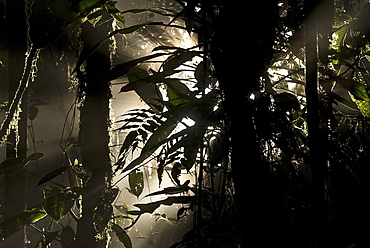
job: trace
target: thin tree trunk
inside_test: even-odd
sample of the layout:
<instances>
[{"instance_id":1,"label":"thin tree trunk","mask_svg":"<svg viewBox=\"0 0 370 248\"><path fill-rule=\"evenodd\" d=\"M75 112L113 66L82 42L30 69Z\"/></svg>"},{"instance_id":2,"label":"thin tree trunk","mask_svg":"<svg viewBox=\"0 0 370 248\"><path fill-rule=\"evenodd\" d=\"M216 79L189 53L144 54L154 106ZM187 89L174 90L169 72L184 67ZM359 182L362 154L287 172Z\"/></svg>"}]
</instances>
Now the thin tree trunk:
<instances>
[{"instance_id":1,"label":"thin tree trunk","mask_svg":"<svg viewBox=\"0 0 370 248\"><path fill-rule=\"evenodd\" d=\"M96 238L97 232L94 225L94 211L102 200L103 191L110 185L111 179L111 168L109 154L109 135L108 131L109 123L109 111L110 91L109 82L104 79L104 75L108 74L110 68L109 43L105 43L87 59L86 66L85 99L81 110L80 123L79 143L81 147L83 165L92 170L92 177L88 182L84 190L82 204L82 217L78 223L77 232L77 247L93 247L95 248L107 246L105 241L96 242ZM106 24L93 28L88 22L83 28L84 50L88 50L95 44L105 38L110 30L110 25Z\"/></svg>"},{"instance_id":2,"label":"thin tree trunk","mask_svg":"<svg viewBox=\"0 0 370 248\"><path fill-rule=\"evenodd\" d=\"M318 48L317 25L318 16L316 11L317 3L313 0L307 0L305 3L305 12L306 16L305 25L306 65L306 87L305 87L307 103L307 117L309 160L312 176L312 195L311 224L312 247L323 248L327 247L327 238L326 234L327 226L326 199L325 183L326 173L326 165L322 149L322 145L324 141L320 127L320 110L318 92Z\"/></svg>"}]
</instances>

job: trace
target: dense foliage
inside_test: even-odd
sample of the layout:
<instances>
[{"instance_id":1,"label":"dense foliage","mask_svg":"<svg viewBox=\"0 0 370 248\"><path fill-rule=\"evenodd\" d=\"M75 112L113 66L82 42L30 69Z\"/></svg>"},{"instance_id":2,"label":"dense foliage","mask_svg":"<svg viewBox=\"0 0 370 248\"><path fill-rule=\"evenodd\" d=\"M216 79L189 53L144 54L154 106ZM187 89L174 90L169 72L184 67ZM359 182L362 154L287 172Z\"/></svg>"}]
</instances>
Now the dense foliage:
<instances>
[{"instance_id":1,"label":"dense foliage","mask_svg":"<svg viewBox=\"0 0 370 248\"><path fill-rule=\"evenodd\" d=\"M32 59L40 49L51 48L77 54L75 60L59 61L75 68L69 71L75 80L76 103L81 104L80 140L76 143L70 142L61 143L67 163L41 176L38 182L44 196L39 207L26 210L14 218L2 220L2 230L5 237L26 225L32 226L42 236L35 247L46 247L50 244L59 244L63 247L74 247L98 240L96 247L104 247L113 233L125 247L132 247L129 229L146 213L168 217L155 211L162 205L182 204L172 222L179 222L191 215L191 228L173 247L237 247L250 245L296 247L368 247L367 229L370 186L368 181L370 146L368 119L370 115L370 68L368 15L370 8L368 1L333 0L319 1L313 5L302 0L272 1L268 4L250 3L248 7L254 10L257 17L244 17L250 27L245 52L237 53L233 46L235 42L225 35L240 19L229 19L230 13L240 16L246 9L237 10L226 1L160 1L158 7L120 10L110 1L85 0L72 3L66 1L52 1L44 6L39 0L28 6L30 51L19 87L23 91L34 72ZM127 78L128 82L121 89L121 93L133 91L149 106L144 109L135 109L121 115L110 132L108 105L110 81ZM114 176L119 180L128 180L129 192L137 197L164 196L161 200L127 206L114 204L120 191L112 180ZM0 172L6 176L27 171L27 164L42 157L41 153L36 152L24 157L8 157L0 166ZM154 162L159 186L167 175L174 184L144 196L144 169ZM24 92L1 106L7 111L0 133L3 139L16 118ZM126 59L114 53L120 43L126 49L137 46L139 40L149 43L155 48L146 54ZM110 164L108 156L108 135L126 134ZM166 35L167 29L193 40L176 44L155 38L156 34ZM47 25L39 27L37 11L43 11L45 6L52 10ZM127 25L125 15L132 15L137 23ZM80 147L82 155L73 158L72 149ZM98 166L91 161L91 153L99 157ZM92 118L95 110L103 115L99 120ZM52 220L53 225L43 225L46 217ZM57 181L63 174L68 174L68 180ZM103 129L89 129L92 124Z\"/></svg>"}]
</instances>

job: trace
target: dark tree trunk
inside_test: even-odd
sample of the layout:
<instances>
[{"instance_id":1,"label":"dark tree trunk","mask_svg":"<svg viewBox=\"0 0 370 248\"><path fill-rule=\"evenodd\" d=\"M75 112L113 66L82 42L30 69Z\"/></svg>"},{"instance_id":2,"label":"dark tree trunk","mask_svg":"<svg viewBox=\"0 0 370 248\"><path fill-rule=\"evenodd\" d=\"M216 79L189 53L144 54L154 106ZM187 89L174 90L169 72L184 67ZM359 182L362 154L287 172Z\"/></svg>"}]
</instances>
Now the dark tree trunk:
<instances>
[{"instance_id":1,"label":"dark tree trunk","mask_svg":"<svg viewBox=\"0 0 370 248\"><path fill-rule=\"evenodd\" d=\"M271 62L273 51L272 47L275 37L275 26L277 22L277 1L250 1L236 8L233 2L225 1L224 6L221 10L220 20L212 50L213 58L221 87L224 93L226 108L230 127L229 134L231 142L231 160L232 174L235 187L235 194L236 206L241 220L237 224L242 241L243 247L272 247L277 244L274 234L273 211L274 207L271 194L269 168L264 164L259 141L256 132L254 120L254 108L250 97L251 93L258 95L261 89L260 78L265 75L267 67ZM240 39L233 39L225 35L242 23L248 37L240 37Z\"/></svg>"},{"instance_id":2,"label":"dark tree trunk","mask_svg":"<svg viewBox=\"0 0 370 248\"><path fill-rule=\"evenodd\" d=\"M327 222L328 218L326 208L326 176L327 170L326 157L323 145L327 140L320 127L320 108L318 88L318 60L319 56L318 51L318 22L320 14L318 7L317 1L307 0L305 3L305 34L306 56L306 86L305 88L307 104L307 119L308 137L309 159L312 175L312 190L311 223L312 247L323 248L327 247ZM322 51L327 49L324 44L320 45ZM321 55L323 60L325 55Z\"/></svg>"},{"instance_id":3,"label":"dark tree trunk","mask_svg":"<svg viewBox=\"0 0 370 248\"><path fill-rule=\"evenodd\" d=\"M108 131L109 123L109 102L111 97L109 83L104 77L108 74L110 67L109 44L108 42L100 46L87 60L85 74L86 75L84 88L85 98L81 111L80 122L79 144L81 147L83 165L92 170L92 177L88 182L83 193L82 208L82 217L78 223L77 232L77 247L106 247L106 241L96 242L95 236L97 232L94 226L94 211L102 200L103 191L109 186L111 179L111 168L109 154L109 135ZM110 25L106 23L94 28L88 23L83 26L84 51L89 51L92 46L105 38L110 30Z\"/></svg>"},{"instance_id":4,"label":"dark tree trunk","mask_svg":"<svg viewBox=\"0 0 370 248\"><path fill-rule=\"evenodd\" d=\"M6 2L6 17L8 57L7 65L8 93L9 104L13 100L20 83L24 70L27 47L27 35L26 8L24 0L14 0ZM13 219L25 210L26 206L26 172L15 166L6 173L4 179L4 210L3 221L5 222ZM21 160L26 157L27 147L27 117L28 101L27 92L25 92L22 98L20 118L17 126L17 130L12 129L7 139L8 143L6 149L6 159L16 159ZM15 233L8 233L4 230L5 242L10 243L15 247L25 247L25 230L21 230Z\"/></svg>"}]
</instances>

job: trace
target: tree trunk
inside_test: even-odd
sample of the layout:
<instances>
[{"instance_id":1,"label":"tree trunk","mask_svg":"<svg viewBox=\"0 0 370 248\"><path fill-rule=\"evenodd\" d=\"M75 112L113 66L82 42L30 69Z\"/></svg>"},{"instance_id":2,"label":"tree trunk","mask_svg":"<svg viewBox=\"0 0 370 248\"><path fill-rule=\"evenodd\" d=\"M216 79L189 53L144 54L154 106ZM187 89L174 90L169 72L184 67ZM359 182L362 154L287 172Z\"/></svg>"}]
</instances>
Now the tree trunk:
<instances>
[{"instance_id":1,"label":"tree trunk","mask_svg":"<svg viewBox=\"0 0 370 248\"><path fill-rule=\"evenodd\" d=\"M327 234L326 236L327 224L326 197L325 183L326 179L326 167L325 154L323 150L323 145L325 141L322 130L320 128L320 109L318 93L318 38L317 33L318 29L317 24L318 17L317 2L312 0L307 0L305 3L305 34L306 56L306 85L305 89L307 104L307 120L308 136L309 162L311 167L312 179L312 195L311 224L312 247L323 248L327 247Z\"/></svg>"},{"instance_id":2,"label":"tree trunk","mask_svg":"<svg viewBox=\"0 0 370 248\"><path fill-rule=\"evenodd\" d=\"M109 43L107 42L101 46L87 59L86 66L86 81L81 83L85 83L85 99L81 111L80 122L79 145L81 146L82 158L82 165L91 170L92 176L85 187L83 195L82 206L82 217L78 223L76 238L77 238L77 247L105 247L107 242L103 241L97 242L95 237L97 234L94 224L94 211L102 200L103 191L110 185L111 179L111 168L109 154L109 135L108 131L109 123L109 102L111 97L109 83L103 78L108 73L110 68ZM110 30L110 25L106 23L94 28L89 23L85 23L83 29L84 51L89 51L92 46L105 38Z\"/></svg>"},{"instance_id":3,"label":"tree trunk","mask_svg":"<svg viewBox=\"0 0 370 248\"><path fill-rule=\"evenodd\" d=\"M26 8L24 0L12 0L6 2L6 17L8 57L7 65L8 91L8 96L9 104L14 99L16 91L20 83L24 70L27 47L27 35ZM19 168L14 167L6 172L4 179L4 210L3 221L5 222L15 218L26 209L26 173ZM12 129L7 139L8 143L6 149L6 159L16 159L21 160L26 157L27 147L27 117L28 101L27 92L25 92L22 98L20 117L17 126L18 130ZM4 231L5 242L10 243L15 247L25 247L25 228L15 233L7 233Z\"/></svg>"},{"instance_id":4,"label":"tree trunk","mask_svg":"<svg viewBox=\"0 0 370 248\"><path fill-rule=\"evenodd\" d=\"M221 87L224 93L227 114L230 125L229 135L231 142L231 163L235 192L236 207L239 214L240 220L237 224L242 241L243 247L272 247L276 245L273 228L273 203L271 193L269 169L263 162L263 158L254 123L254 108L250 97L252 93L258 95L261 89L260 78L265 74L267 67L271 62L273 51L272 47L275 37L275 29L277 14L277 3L273 1L250 1L244 5L235 8L234 3L226 1L220 13L220 21L212 50L213 58ZM245 22L248 37L246 42L244 37L239 40L231 39L224 34L230 33L230 28ZM252 14L246 14L246 10Z\"/></svg>"}]
</instances>

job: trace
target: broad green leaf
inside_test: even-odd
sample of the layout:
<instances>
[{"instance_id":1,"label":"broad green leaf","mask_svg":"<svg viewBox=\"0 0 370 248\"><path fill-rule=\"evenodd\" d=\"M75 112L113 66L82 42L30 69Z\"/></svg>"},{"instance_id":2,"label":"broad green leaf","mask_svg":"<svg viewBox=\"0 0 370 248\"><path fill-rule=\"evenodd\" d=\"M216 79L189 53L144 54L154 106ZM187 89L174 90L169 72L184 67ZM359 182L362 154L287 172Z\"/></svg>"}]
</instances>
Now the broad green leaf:
<instances>
[{"instance_id":1,"label":"broad green leaf","mask_svg":"<svg viewBox=\"0 0 370 248\"><path fill-rule=\"evenodd\" d=\"M37 208L34 208L27 210L20 214L15 218L5 222L1 223L0 222L0 226L2 226L3 230L3 234L9 235L15 232L20 228L21 228L25 225L28 225L32 223L35 223L42 219L47 215L45 211L42 209Z\"/></svg>"},{"instance_id":2,"label":"broad green leaf","mask_svg":"<svg viewBox=\"0 0 370 248\"><path fill-rule=\"evenodd\" d=\"M28 161L37 160L41 158L41 156L42 158L44 154L42 153L34 153L30 155L24 159L23 160L24 163L27 163Z\"/></svg>"},{"instance_id":3,"label":"broad green leaf","mask_svg":"<svg viewBox=\"0 0 370 248\"><path fill-rule=\"evenodd\" d=\"M90 12L96 8L103 6L106 2L106 0L83 0L79 1L79 9L80 17L86 17Z\"/></svg>"},{"instance_id":4,"label":"broad green leaf","mask_svg":"<svg viewBox=\"0 0 370 248\"><path fill-rule=\"evenodd\" d=\"M113 5L115 4L107 4L105 5L106 9L113 18L122 24L125 25L125 20L124 15Z\"/></svg>"},{"instance_id":5,"label":"broad green leaf","mask_svg":"<svg viewBox=\"0 0 370 248\"><path fill-rule=\"evenodd\" d=\"M354 100L358 107L358 108L365 117L370 118L370 103L369 101L355 100Z\"/></svg>"},{"instance_id":6,"label":"broad green leaf","mask_svg":"<svg viewBox=\"0 0 370 248\"><path fill-rule=\"evenodd\" d=\"M339 30L334 33L336 33L338 37L336 41L336 45L340 47L341 47L345 45L344 42L347 35L348 30L349 26L350 25L343 25Z\"/></svg>"},{"instance_id":7,"label":"broad green leaf","mask_svg":"<svg viewBox=\"0 0 370 248\"><path fill-rule=\"evenodd\" d=\"M67 214L70 209L74 204L75 198L76 200L76 195L70 192L65 192L61 191L58 187L56 187L47 186L43 188L44 198L42 202L42 206L46 213L55 220L59 220L60 219Z\"/></svg>"},{"instance_id":8,"label":"broad green leaf","mask_svg":"<svg viewBox=\"0 0 370 248\"><path fill-rule=\"evenodd\" d=\"M149 77L150 76L148 72L146 70L139 67L135 66L127 73L127 77L128 77L130 83L132 83L138 80L145 79Z\"/></svg>"},{"instance_id":9,"label":"broad green leaf","mask_svg":"<svg viewBox=\"0 0 370 248\"><path fill-rule=\"evenodd\" d=\"M69 166L64 166L54 170L46 175L38 182L38 186L51 180L63 173L68 167L69 169Z\"/></svg>"},{"instance_id":10,"label":"broad green leaf","mask_svg":"<svg viewBox=\"0 0 370 248\"><path fill-rule=\"evenodd\" d=\"M335 81L339 84L344 88L350 92L356 100L370 101L370 98L368 94L368 90L366 86L353 80L341 78L339 78Z\"/></svg>"},{"instance_id":11,"label":"broad green leaf","mask_svg":"<svg viewBox=\"0 0 370 248\"><path fill-rule=\"evenodd\" d=\"M130 173L129 178L130 192L137 197L139 197L143 191L144 185L143 172L142 172L135 170Z\"/></svg>"},{"instance_id":12,"label":"broad green leaf","mask_svg":"<svg viewBox=\"0 0 370 248\"><path fill-rule=\"evenodd\" d=\"M170 103L171 103L175 106L178 106L184 104L189 103L190 93L191 93L188 87L179 80L175 79L167 79L163 82L166 84L167 88L167 95L169 99Z\"/></svg>"},{"instance_id":13,"label":"broad green leaf","mask_svg":"<svg viewBox=\"0 0 370 248\"><path fill-rule=\"evenodd\" d=\"M333 93L331 93L332 98L339 102L350 108L354 110L359 110L357 104L352 101L350 101L342 97L337 94Z\"/></svg>"},{"instance_id":14,"label":"broad green leaf","mask_svg":"<svg viewBox=\"0 0 370 248\"><path fill-rule=\"evenodd\" d=\"M24 211L20 219L24 221L24 224L36 223L37 222L45 217L46 215L45 211L41 209L37 208L33 208L29 210Z\"/></svg>"},{"instance_id":15,"label":"broad green leaf","mask_svg":"<svg viewBox=\"0 0 370 248\"><path fill-rule=\"evenodd\" d=\"M119 225L115 224L112 225L112 229L116 234L116 235L125 247L126 248L132 248L132 243L130 238L124 229L122 229Z\"/></svg>"}]
</instances>

